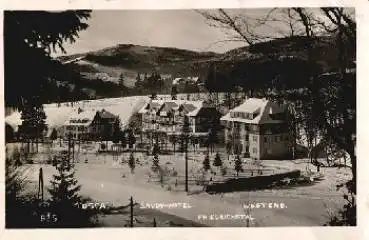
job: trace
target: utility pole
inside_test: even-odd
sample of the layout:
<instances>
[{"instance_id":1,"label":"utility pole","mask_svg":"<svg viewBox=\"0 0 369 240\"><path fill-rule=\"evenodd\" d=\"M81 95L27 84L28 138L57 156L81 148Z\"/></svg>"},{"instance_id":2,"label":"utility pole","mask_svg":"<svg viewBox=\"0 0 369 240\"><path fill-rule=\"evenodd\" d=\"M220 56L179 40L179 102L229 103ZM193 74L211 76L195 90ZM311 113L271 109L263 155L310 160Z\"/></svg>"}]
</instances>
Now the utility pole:
<instances>
[{"instance_id":1,"label":"utility pole","mask_svg":"<svg viewBox=\"0 0 369 240\"><path fill-rule=\"evenodd\" d=\"M75 162L75 141L73 138L72 145L72 151L73 165Z\"/></svg>"},{"instance_id":2,"label":"utility pole","mask_svg":"<svg viewBox=\"0 0 369 240\"><path fill-rule=\"evenodd\" d=\"M188 138L190 130L189 121L189 120L188 116L185 116L184 119L183 127L182 132L182 141L183 149L185 153L185 191L188 192Z\"/></svg>"},{"instance_id":3,"label":"utility pole","mask_svg":"<svg viewBox=\"0 0 369 240\"><path fill-rule=\"evenodd\" d=\"M69 132L68 139L68 163L70 163L70 159L71 145L71 138L72 134L70 133Z\"/></svg>"},{"instance_id":4,"label":"utility pole","mask_svg":"<svg viewBox=\"0 0 369 240\"><path fill-rule=\"evenodd\" d=\"M188 192L188 154L187 150L188 151L187 147L188 143L188 137L186 132L185 139L185 191Z\"/></svg>"},{"instance_id":5,"label":"utility pole","mask_svg":"<svg viewBox=\"0 0 369 240\"><path fill-rule=\"evenodd\" d=\"M157 225L155 217L154 216L153 223L153 227L157 227Z\"/></svg>"},{"instance_id":6,"label":"utility pole","mask_svg":"<svg viewBox=\"0 0 369 240\"><path fill-rule=\"evenodd\" d=\"M130 227L133 227L133 198L131 195L130 202Z\"/></svg>"},{"instance_id":7,"label":"utility pole","mask_svg":"<svg viewBox=\"0 0 369 240\"><path fill-rule=\"evenodd\" d=\"M44 199L44 194L43 187L44 189L43 175L43 171L41 167L39 170L39 178L38 193L38 198L40 201L40 196L41 198L42 203Z\"/></svg>"}]
</instances>

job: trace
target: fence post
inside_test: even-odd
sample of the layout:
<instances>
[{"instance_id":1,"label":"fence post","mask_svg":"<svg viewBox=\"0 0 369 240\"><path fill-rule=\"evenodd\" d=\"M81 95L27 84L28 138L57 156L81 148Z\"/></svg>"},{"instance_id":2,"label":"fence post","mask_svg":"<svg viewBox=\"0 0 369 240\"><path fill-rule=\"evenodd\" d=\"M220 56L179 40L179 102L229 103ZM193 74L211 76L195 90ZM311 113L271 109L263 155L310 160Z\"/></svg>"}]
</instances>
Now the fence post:
<instances>
[{"instance_id":1,"label":"fence post","mask_svg":"<svg viewBox=\"0 0 369 240\"><path fill-rule=\"evenodd\" d=\"M44 189L43 176L43 171L41 167L39 170L39 178L38 193L38 198L40 201L40 197L41 195L41 200L43 203L44 198L44 194L43 187Z\"/></svg>"},{"instance_id":2,"label":"fence post","mask_svg":"<svg viewBox=\"0 0 369 240\"><path fill-rule=\"evenodd\" d=\"M130 202L130 227L133 227L133 198L131 195Z\"/></svg>"}]
</instances>

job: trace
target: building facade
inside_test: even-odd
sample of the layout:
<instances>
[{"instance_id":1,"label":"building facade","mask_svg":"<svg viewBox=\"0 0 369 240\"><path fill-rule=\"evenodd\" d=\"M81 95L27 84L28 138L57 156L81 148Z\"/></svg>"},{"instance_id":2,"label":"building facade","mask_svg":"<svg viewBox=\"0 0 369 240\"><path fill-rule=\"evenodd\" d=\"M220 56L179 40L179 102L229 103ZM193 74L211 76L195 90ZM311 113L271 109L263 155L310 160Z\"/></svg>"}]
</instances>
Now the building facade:
<instances>
[{"instance_id":1,"label":"building facade","mask_svg":"<svg viewBox=\"0 0 369 240\"><path fill-rule=\"evenodd\" d=\"M196 143L205 142L199 138L205 139L214 121L219 121L220 115L215 108L206 105L201 101L173 100L152 100L139 110L140 119L141 119L142 132L144 132L148 138L153 137L149 134L160 134L164 140L172 139L182 134L185 118L188 118L189 128L189 133Z\"/></svg>"},{"instance_id":2,"label":"building facade","mask_svg":"<svg viewBox=\"0 0 369 240\"><path fill-rule=\"evenodd\" d=\"M220 119L225 128L225 141L228 151L234 154L240 154L255 159L278 159L287 157L291 151L291 144L287 118L286 106L282 105L263 99L250 98L240 105L230 111Z\"/></svg>"},{"instance_id":3,"label":"building facade","mask_svg":"<svg viewBox=\"0 0 369 240\"><path fill-rule=\"evenodd\" d=\"M72 139L91 140L104 140L111 139L115 133L118 129L116 124L119 124L119 117L103 109L101 110L84 110L79 109L77 113L73 114L64 124L59 131L59 135L65 139L68 139L70 136Z\"/></svg>"}]
</instances>

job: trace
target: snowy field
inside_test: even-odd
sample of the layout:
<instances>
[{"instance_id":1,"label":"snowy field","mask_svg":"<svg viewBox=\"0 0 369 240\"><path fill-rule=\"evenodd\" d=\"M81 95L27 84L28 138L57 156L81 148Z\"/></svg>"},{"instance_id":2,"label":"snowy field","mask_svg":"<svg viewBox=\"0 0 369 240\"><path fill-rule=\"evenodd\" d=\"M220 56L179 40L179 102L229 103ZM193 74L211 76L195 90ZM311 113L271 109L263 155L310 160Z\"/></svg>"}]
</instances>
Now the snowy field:
<instances>
[{"instance_id":1,"label":"snowy field","mask_svg":"<svg viewBox=\"0 0 369 240\"><path fill-rule=\"evenodd\" d=\"M199 169L201 169L204 156L203 152L189 153L189 193L184 193L184 157L182 153L176 153L176 155L159 155L160 166L168 171L164 183L160 184L160 178L151 172L152 156L147 156L143 153L134 153L136 161L136 166L132 174L128 164L129 153L123 153L119 155L105 154L97 154L98 144L82 146L75 150L75 167L77 180L82 184L82 194L88 196L97 201L109 202L115 206L127 205L130 196L134 197L135 201L149 203L161 203L184 202L191 205L191 209L176 208L172 209L160 209L161 212L211 226L245 226L245 220L236 220L220 221L199 219L199 214L223 214L227 213L244 214L243 204L249 201L256 202L283 203L288 208L280 209L253 209L251 214L255 219L250 226L317 226L326 222L330 214L343 205L342 191L337 191L334 186L351 178L350 170L343 168L321 168L320 172L324 175L324 180L307 186L291 187L264 190L239 192L211 195L203 191L203 187L196 184L196 179L200 177ZM34 156L34 164L24 166L25 173L31 182L28 190L32 192L37 190L38 169L42 167L44 171L44 179L45 185L50 179L55 170L53 166L45 164L49 156L64 149L65 145L60 147L56 141L51 148L43 146L39 148L40 153ZM305 160L285 161L264 160L261 167L266 171L271 171L275 172L298 169L304 172L310 168L313 172L317 170ZM224 165L229 169L226 177L233 177L235 173L232 158L229 163L225 155L221 153ZM247 159L243 159L243 169L253 168ZM223 178L218 171L216 176L212 176L215 181ZM251 171L245 171L243 175L248 175ZM211 164L214 158L213 154L210 158ZM8 145L9 149L15 144Z\"/></svg>"}]
</instances>

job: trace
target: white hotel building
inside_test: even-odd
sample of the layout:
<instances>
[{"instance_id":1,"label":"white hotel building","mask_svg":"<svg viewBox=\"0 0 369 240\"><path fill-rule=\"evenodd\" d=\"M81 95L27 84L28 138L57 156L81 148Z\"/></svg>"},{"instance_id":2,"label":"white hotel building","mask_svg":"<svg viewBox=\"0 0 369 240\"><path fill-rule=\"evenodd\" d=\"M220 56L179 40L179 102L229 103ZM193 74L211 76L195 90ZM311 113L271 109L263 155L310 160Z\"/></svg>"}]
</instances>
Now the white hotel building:
<instances>
[{"instance_id":1,"label":"white hotel building","mask_svg":"<svg viewBox=\"0 0 369 240\"><path fill-rule=\"evenodd\" d=\"M254 159L280 159L289 155L291 148L288 124L286 121L287 108L276 103L265 99L250 98L240 105L235 108L230 110L227 114L220 119L225 127L225 142L234 154L241 154Z\"/></svg>"}]
</instances>

